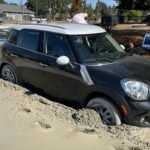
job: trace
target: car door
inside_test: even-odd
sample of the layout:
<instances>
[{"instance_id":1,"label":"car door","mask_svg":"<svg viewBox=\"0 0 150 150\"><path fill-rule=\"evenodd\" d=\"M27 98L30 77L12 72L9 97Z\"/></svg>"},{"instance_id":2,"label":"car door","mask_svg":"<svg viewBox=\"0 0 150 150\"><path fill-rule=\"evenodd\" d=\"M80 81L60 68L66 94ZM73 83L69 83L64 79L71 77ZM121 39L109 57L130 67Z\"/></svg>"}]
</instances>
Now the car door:
<instances>
[{"instance_id":1,"label":"car door","mask_svg":"<svg viewBox=\"0 0 150 150\"><path fill-rule=\"evenodd\" d=\"M43 90L53 96L60 98L72 100L76 100L80 92L86 85L82 78L80 74L80 66L75 63L74 64L75 69L68 67L70 66L60 66L56 63L56 59L60 56L64 55L69 57L71 61L75 61L74 57L68 42L66 36L58 34L52 33L45 33L44 48L44 52L39 58L39 68L40 76L43 76L41 80L41 86Z\"/></svg>"},{"instance_id":2,"label":"car door","mask_svg":"<svg viewBox=\"0 0 150 150\"><path fill-rule=\"evenodd\" d=\"M41 32L32 30L24 30L20 31L18 36L15 49L17 51L12 50L12 55L16 56L14 59L15 64L17 67L17 68L19 71L24 82L29 83L37 87L38 87L39 83L38 70L38 57L40 49L40 41L39 43L42 34Z\"/></svg>"}]
</instances>

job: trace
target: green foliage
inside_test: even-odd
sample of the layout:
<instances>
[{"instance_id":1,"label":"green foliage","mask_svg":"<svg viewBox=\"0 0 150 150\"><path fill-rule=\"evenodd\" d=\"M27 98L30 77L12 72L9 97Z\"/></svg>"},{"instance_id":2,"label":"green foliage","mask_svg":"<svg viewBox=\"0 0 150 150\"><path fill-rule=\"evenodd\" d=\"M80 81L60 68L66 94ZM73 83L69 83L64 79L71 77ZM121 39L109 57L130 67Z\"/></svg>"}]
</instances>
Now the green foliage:
<instances>
[{"instance_id":1,"label":"green foliage","mask_svg":"<svg viewBox=\"0 0 150 150\"><path fill-rule=\"evenodd\" d=\"M26 4L27 8L35 12L41 12L42 13L48 11L48 2L45 0L28 0Z\"/></svg>"},{"instance_id":2,"label":"green foliage","mask_svg":"<svg viewBox=\"0 0 150 150\"><path fill-rule=\"evenodd\" d=\"M4 0L0 0L0 4L5 4L6 2Z\"/></svg>"},{"instance_id":3,"label":"green foliage","mask_svg":"<svg viewBox=\"0 0 150 150\"><path fill-rule=\"evenodd\" d=\"M104 2L100 2L100 0L98 0L98 2L96 4L95 12L98 13L103 14L101 13L106 13L108 8L106 4Z\"/></svg>"},{"instance_id":4,"label":"green foliage","mask_svg":"<svg viewBox=\"0 0 150 150\"><path fill-rule=\"evenodd\" d=\"M48 18L56 19L55 18L56 13L66 13L67 9L67 5L69 4L69 0L27 0L27 3L25 4L29 10L31 10L35 12L36 12L37 16L43 15L46 16L46 14Z\"/></svg>"},{"instance_id":5,"label":"green foliage","mask_svg":"<svg viewBox=\"0 0 150 150\"><path fill-rule=\"evenodd\" d=\"M72 5L72 0L27 0L27 1L26 5L28 9L34 11L38 16L43 15L46 17L49 17L47 18L56 20L55 16L59 16L58 18L66 19L70 13L71 8L68 7L69 4ZM91 4L87 4L87 0L81 0L80 7L80 12L84 12L88 13L88 19L91 20L95 20L96 17L103 12L107 12L111 14L114 13L114 9L113 7L109 7L103 2L98 1L95 8L93 8Z\"/></svg>"},{"instance_id":6,"label":"green foliage","mask_svg":"<svg viewBox=\"0 0 150 150\"><path fill-rule=\"evenodd\" d=\"M130 10L125 13L123 14L128 17L128 21L131 22L140 22L140 20L141 18L139 17L143 15L143 12L139 10Z\"/></svg>"},{"instance_id":7,"label":"green foliage","mask_svg":"<svg viewBox=\"0 0 150 150\"><path fill-rule=\"evenodd\" d=\"M134 10L132 9L137 10L150 10L150 0L115 0L118 4L118 8L120 9L129 10Z\"/></svg>"},{"instance_id":8,"label":"green foliage","mask_svg":"<svg viewBox=\"0 0 150 150\"><path fill-rule=\"evenodd\" d=\"M16 5L17 6L19 4L15 3L9 3L9 5Z\"/></svg>"}]
</instances>

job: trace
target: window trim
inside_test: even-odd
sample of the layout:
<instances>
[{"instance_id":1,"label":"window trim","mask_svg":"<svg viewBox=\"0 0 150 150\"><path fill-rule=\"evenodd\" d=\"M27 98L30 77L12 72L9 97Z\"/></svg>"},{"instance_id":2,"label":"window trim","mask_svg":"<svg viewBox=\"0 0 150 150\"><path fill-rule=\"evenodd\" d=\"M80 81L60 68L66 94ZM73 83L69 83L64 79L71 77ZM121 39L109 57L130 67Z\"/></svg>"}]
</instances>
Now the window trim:
<instances>
[{"instance_id":1,"label":"window trim","mask_svg":"<svg viewBox=\"0 0 150 150\"><path fill-rule=\"evenodd\" d=\"M35 51L34 50L23 47L17 45L17 41L16 40L16 45L14 45L25 50L28 50L33 52L40 52L41 50L41 45L40 41L42 34L42 32L37 30L27 29L23 29L19 31L17 39L18 41L19 36L21 33L21 32L25 31L34 32L38 32L39 33L39 37L38 42L37 50Z\"/></svg>"},{"instance_id":2,"label":"window trim","mask_svg":"<svg viewBox=\"0 0 150 150\"><path fill-rule=\"evenodd\" d=\"M10 34L9 34L7 42L10 44L16 45L18 37L20 31L15 29L11 29ZM11 37L12 33L13 32L16 31L17 32L17 36L16 40L14 44L9 41Z\"/></svg>"},{"instance_id":3,"label":"window trim","mask_svg":"<svg viewBox=\"0 0 150 150\"><path fill-rule=\"evenodd\" d=\"M25 49L27 51L28 51L42 55L50 58L57 59L58 57L51 56L46 54L42 52L38 52L30 50L31 49L26 49L22 47L20 47L18 46L7 42L8 44L18 48ZM69 60L75 64L81 64L77 62L78 61L71 60Z\"/></svg>"},{"instance_id":4,"label":"window trim","mask_svg":"<svg viewBox=\"0 0 150 150\"><path fill-rule=\"evenodd\" d=\"M58 59L56 58L59 58L51 55L46 54L46 41L47 43L46 36L47 33L63 36L65 36L68 46L71 51L73 57L72 58L71 60L68 56L67 56L70 60L70 61L74 62L78 62L76 60L76 58L72 49L72 46L71 46L69 41L68 40L67 36L64 34L56 33L54 32L44 31L43 42L43 54L52 58Z\"/></svg>"},{"instance_id":5,"label":"window trim","mask_svg":"<svg viewBox=\"0 0 150 150\"><path fill-rule=\"evenodd\" d=\"M41 36L40 37L42 42L38 42L40 43L40 47L39 51L33 51L29 49L27 49L23 47L10 43L7 41L5 42L8 43L10 45L14 46L18 48L24 49L24 50L36 53L50 58L56 59L59 57L51 56L46 54L44 48L45 45L44 40L45 36L44 38L45 34L44 36L45 33L49 33L64 35L66 38L69 46L72 52L73 56L73 60L69 60L73 63L76 64L80 64L79 60L78 60L75 52L73 51L75 51L71 41L70 42L70 38L69 35L62 34L55 32L45 31L34 29L25 29L27 28L20 30L16 30L18 31L18 35L20 35L19 34L22 30L35 31L40 32L41 34ZM11 30L15 30L17 29L13 29ZM17 37L18 40L18 36Z\"/></svg>"}]
</instances>

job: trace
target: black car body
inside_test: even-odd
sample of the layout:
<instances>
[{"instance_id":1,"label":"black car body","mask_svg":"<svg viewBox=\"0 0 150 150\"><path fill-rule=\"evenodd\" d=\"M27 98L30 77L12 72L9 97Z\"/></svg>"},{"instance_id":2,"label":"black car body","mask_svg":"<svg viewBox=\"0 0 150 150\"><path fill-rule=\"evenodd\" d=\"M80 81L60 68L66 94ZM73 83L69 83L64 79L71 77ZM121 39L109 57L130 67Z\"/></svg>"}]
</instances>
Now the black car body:
<instances>
[{"instance_id":1,"label":"black car body","mask_svg":"<svg viewBox=\"0 0 150 150\"><path fill-rule=\"evenodd\" d=\"M3 46L1 50L0 58L1 74L3 78L14 83L23 82L31 84L36 87L53 96L62 99L78 102L81 106L95 109L100 115L104 123L112 125L116 125L124 122L139 126L149 126L150 108L150 61L139 56L128 56L118 44L118 43L102 29L98 27L90 25L68 24L42 25L22 25L18 26L11 31L9 39Z\"/></svg>"}]
</instances>

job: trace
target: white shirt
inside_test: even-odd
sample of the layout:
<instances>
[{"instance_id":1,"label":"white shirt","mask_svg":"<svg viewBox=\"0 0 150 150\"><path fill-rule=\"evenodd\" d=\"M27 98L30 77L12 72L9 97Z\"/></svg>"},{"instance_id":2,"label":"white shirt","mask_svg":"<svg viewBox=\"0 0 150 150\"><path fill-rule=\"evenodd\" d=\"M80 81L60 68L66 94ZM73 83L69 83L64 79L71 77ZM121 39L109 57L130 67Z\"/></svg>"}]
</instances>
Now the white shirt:
<instances>
[{"instance_id":1,"label":"white shirt","mask_svg":"<svg viewBox=\"0 0 150 150\"><path fill-rule=\"evenodd\" d=\"M71 22L74 23L87 24L86 19L85 21L85 17L89 16L88 15L87 13L79 13L75 15L74 15Z\"/></svg>"}]
</instances>

